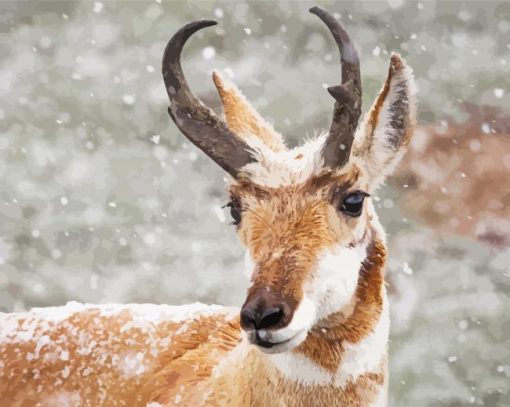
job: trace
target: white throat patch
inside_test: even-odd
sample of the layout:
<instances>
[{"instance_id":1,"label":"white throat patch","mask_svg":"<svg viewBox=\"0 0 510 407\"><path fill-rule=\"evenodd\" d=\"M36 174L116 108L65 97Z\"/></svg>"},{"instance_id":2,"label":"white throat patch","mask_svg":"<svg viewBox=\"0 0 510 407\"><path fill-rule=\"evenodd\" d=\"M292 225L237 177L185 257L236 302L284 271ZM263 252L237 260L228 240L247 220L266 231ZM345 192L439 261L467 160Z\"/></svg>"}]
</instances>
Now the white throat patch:
<instances>
[{"instance_id":1,"label":"white throat patch","mask_svg":"<svg viewBox=\"0 0 510 407\"><path fill-rule=\"evenodd\" d=\"M344 342L344 354L340 365L335 373L331 373L304 356L291 352L281 353L267 356L270 362L288 379L306 385L333 385L337 387L344 388L349 382L354 383L362 374L379 371L381 362L387 353L387 345L389 333L389 312L385 293L384 295L382 313L372 333L356 344Z\"/></svg>"}]
</instances>

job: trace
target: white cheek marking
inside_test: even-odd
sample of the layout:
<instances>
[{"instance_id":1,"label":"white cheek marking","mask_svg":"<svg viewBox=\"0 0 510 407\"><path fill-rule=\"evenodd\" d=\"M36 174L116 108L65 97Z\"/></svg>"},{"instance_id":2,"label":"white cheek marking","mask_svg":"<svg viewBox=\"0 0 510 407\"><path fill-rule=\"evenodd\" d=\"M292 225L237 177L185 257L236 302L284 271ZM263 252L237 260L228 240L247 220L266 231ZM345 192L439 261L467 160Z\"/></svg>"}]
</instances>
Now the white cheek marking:
<instances>
[{"instance_id":1,"label":"white cheek marking","mask_svg":"<svg viewBox=\"0 0 510 407\"><path fill-rule=\"evenodd\" d=\"M300 302L299 306L294 313L293 317L290 323L285 328L295 333L304 329L308 330L312 326L316 319L316 308L314 303L309 297L305 295Z\"/></svg>"},{"instance_id":2,"label":"white cheek marking","mask_svg":"<svg viewBox=\"0 0 510 407\"><path fill-rule=\"evenodd\" d=\"M366 256L366 247L362 245L354 248L339 247L333 250L326 251L321 257L312 281L304 289L305 293L289 324L284 328L274 331L261 330L258 334L265 339L274 342L281 342L286 341L300 333L306 332L319 320L341 310L351 302L357 286L360 267ZM305 339L307 335L301 335L301 341L293 341L294 347Z\"/></svg>"},{"instance_id":3,"label":"white cheek marking","mask_svg":"<svg viewBox=\"0 0 510 407\"><path fill-rule=\"evenodd\" d=\"M344 342L344 355L336 373L331 373L305 357L301 355L290 352L268 355L269 359L279 371L288 379L307 385L325 385L332 384L336 387L343 388L350 382L354 383L362 375L369 372L378 372L382 358L386 356L389 327L389 314L387 305L384 305L380 319L375 326L373 333L366 337L356 344ZM384 406L386 398L385 388L381 386L381 393L373 406ZM385 295L383 304L387 304Z\"/></svg>"},{"instance_id":4,"label":"white cheek marking","mask_svg":"<svg viewBox=\"0 0 510 407\"><path fill-rule=\"evenodd\" d=\"M366 257L366 245L360 245L353 248L340 247L324 252L320 259L316 271L313 276L311 281L304 290L316 301L318 312L317 319L321 319L341 310L350 303L355 292L358 282L359 272L362 263Z\"/></svg>"}]
</instances>

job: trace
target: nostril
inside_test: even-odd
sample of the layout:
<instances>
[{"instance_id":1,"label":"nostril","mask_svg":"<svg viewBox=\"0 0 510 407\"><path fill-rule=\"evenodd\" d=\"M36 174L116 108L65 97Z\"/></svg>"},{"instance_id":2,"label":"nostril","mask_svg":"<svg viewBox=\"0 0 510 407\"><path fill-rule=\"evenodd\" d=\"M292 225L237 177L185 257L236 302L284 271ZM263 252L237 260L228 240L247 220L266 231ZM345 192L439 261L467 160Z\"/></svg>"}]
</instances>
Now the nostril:
<instances>
[{"instance_id":1,"label":"nostril","mask_svg":"<svg viewBox=\"0 0 510 407\"><path fill-rule=\"evenodd\" d=\"M258 329L267 328L278 324L282 320L283 314L283 308L271 308L264 311L261 316L257 326Z\"/></svg>"},{"instance_id":2,"label":"nostril","mask_svg":"<svg viewBox=\"0 0 510 407\"><path fill-rule=\"evenodd\" d=\"M241 326L246 329L252 329L256 328L257 322L256 323L256 318L253 311L251 309L247 308L241 311L241 316L240 314L241 320Z\"/></svg>"}]
</instances>

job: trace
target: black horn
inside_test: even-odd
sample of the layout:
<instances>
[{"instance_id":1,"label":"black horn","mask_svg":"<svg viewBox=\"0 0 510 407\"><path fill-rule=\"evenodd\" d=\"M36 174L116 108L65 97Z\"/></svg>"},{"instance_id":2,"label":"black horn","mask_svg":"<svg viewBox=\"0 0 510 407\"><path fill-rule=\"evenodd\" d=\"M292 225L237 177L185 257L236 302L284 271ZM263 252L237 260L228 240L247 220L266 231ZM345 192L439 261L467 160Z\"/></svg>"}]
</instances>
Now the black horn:
<instances>
[{"instance_id":1,"label":"black horn","mask_svg":"<svg viewBox=\"0 0 510 407\"><path fill-rule=\"evenodd\" d=\"M342 72L342 85L329 87L328 90L335 100L333 117L329 134L323 149L324 165L335 169L343 166L348 162L356 129L361 112L361 94L362 96L359 57L354 45L348 34L334 17L329 13L317 7L312 7L309 12L318 16L325 23L332 35L339 49Z\"/></svg>"},{"instance_id":2,"label":"black horn","mask_svg":"<svg viewBox=\"0 0 510 407\"><path fill-rule=\"evenodd\" d=\"M181 67L181 52L186 41L197 31L203 28L216 25L217 21L203 20L190 23L182 28L171 38L166 47L163 58L162 69L165 85L170 101L169 114L181 132L194 144L231 175L236 178L241 167L255 160L250 153L249 145L228 129L227 125L209 108L202 103L190 90Z\"/></svg>"}]
</instances>

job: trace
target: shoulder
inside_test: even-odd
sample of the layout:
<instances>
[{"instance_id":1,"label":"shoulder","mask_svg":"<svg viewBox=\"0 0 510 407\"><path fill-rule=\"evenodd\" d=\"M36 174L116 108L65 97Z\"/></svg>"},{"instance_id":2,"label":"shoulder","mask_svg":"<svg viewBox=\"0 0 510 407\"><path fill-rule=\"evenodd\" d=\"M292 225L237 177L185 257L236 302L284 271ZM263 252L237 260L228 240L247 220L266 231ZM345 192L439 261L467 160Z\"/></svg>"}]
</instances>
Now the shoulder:
<instances>
[{"instance_id":1,"label":"shoulder","mask_svg":"<svg viewBox=\"0 0 510 407\"><path fill-rule=\"evenodd\" d=\"M109 388L118 388L116 396L119 400L128 400L133 392L143 399L154 400L157 395L169 390L174 393L179 389L207 379L215 365L239 343L240 335L238 309L197 303L179 306L140 304L119 305L115 304L98 305L70 303L65 306L48 308L36 308L26 312L0 315L0 376L9 376L16 372L14 381L5 390L12 396L29 393L38 400L36 384L40 384L50 395L59 393L64 382L71 388L87 388L99 396Z\"/></svg>"}]
</instances>

